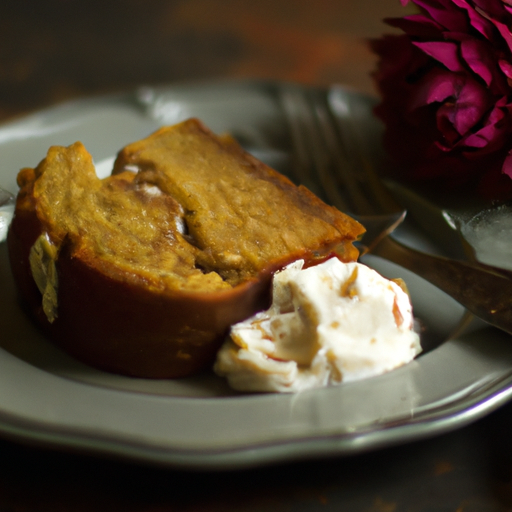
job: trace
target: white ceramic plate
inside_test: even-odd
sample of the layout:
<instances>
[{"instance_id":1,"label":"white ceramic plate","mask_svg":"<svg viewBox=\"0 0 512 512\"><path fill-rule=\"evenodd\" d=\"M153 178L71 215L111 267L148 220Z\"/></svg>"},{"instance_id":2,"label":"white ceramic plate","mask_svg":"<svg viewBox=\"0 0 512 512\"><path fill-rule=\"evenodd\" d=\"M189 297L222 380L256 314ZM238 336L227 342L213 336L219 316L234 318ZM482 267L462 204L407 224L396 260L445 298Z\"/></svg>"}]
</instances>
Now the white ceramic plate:
<instances>
[{"instance_id":1,"label":"white ceramic plate","mask_svg":"<svg viewBox=\"0 0 512 512\"><path fill-rule=\"evenodd\" d=\"M510 337L487 327L452 336L464 315L463 309L428 283L392 265L375 258L367 261L389 276L404 276L410 288L416 314L426 327L424 339L429 350L412 363L386 375L359 382L292 395L263 394L243 395L231 392L224 382L211 374L177 381L155 381L125 378L93 370L68 357L43 339L19 309L8 265L5 244L0 244L0 434L18 439L119 456L178 467L213 469L251 466L302 458L342 455L413 440L456 428L484 415L509 399L512 393L512 345ZM143 137L161 125L197 115L216 132L230 131L259 158L284 171L289 162L289 140L286 125L276 94L277 83L212 83L156 89L144 88L125 95L79 101L52 108L0 127L0 186L16 193L16 173L21 167L37 165L51 144L66 145L80 139L98 162L108 162L123 145ZM331 94L338 108L354 118L374 155L378 155L378 124L371 115L371 101L355 93L335 88Z\"/></svg>"}]
</instances>

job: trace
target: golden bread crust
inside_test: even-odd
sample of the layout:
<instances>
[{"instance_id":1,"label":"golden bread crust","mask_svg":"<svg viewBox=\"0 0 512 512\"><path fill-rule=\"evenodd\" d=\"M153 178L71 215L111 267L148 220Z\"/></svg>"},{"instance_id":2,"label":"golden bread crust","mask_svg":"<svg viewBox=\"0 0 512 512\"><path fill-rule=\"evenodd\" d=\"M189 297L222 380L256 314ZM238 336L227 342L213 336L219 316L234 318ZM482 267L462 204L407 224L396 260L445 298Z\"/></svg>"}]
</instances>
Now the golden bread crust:
<instances>
[{"instance_id":1,"label":"golden bread crust","mask_svg":"<svg viewBox=\"0 0 512 512\"><path fill-rule=\"evenodd\" d=\"M300 257L312 265L334 254L348 262L358 256L352 243L364 230L359 224L244 152L232 139L216 136L194 118L172 127L162 128L144 140L130 144L119 153L112 176L101 180L96 177L92 159L81 143L49 149L48 154L35 169L23 169L18 176L20 190L8 241L12 269L21 295L28 309L53 340L69 353L91 365L112 372L148 378L171 378L192 375L209 366L230 325L267 306L272 273Z\"/></svg>"}]
</instances>

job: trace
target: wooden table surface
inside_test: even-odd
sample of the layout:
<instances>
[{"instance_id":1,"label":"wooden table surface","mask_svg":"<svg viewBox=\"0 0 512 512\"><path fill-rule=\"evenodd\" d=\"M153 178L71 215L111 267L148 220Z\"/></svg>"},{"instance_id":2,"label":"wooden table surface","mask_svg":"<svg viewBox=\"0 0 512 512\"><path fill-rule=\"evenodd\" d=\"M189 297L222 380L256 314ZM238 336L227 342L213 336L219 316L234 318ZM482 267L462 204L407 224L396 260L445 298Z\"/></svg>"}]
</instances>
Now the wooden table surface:
<instances>
[{"instance_id":1,"label":"wooden table surface","mask_svg":"<svg viewBox=\"0 0 512 512\"><path fill-rule=\"evenodd\" d=\"M370 76L375 61L364 40L379 36L385 29L382 18L405 14L398 0L126 0L122 1L96 0L4 0L0 5L0 121L4 121L64 100L130 89L141 84L167 84L223 78L265 78L313 84L344 83L366 92L374 92ZM0 440L0 512L47 511L136 512L257 511L359 511L363 512L434 511L507 511L512 509L512 405L508 405L469 426L435 438L352 457L302 462L246 471L190 473L37 447L10 440Z\"/></svg>"}]
</instances>

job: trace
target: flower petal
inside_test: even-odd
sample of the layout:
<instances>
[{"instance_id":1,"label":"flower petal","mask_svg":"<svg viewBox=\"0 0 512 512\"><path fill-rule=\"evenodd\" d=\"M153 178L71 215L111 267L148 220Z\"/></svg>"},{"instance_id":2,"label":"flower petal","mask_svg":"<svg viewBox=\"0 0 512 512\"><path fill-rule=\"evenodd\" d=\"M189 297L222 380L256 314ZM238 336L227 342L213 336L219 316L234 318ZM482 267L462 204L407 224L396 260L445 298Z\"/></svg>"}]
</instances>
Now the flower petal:
<instances>
[{"instance_id":1,"label":"flower petal","mask_svg":"<svg viewBox=\"0 0 512 512\"><path fill-rule=\"evenodd\" d=\"M388 45L383 52L376 52L381 59L374 77L383 99L375 114L385 122L384 144L390 155L398 164L396 174L407 181L435 180L441 186L458 187L464 184L476 188L480 194L485 187L488 197L512 199L512 0L401 0L402 5L413 4L419 8L418 13L386 22L403 31L405 40Z\"/></svg>"},{"instance_id":2,"label":"flower petal","mask_svg":"<svg viewBox=\"0 0 512 512\"><path fill-rule=\"evenodd\" d=\"M512 34L506 24L492 18L488 18L497 29L500 34L507 45L508 46L508 50L511 51L512 49ZM498 50L498 48L495 49Z\"/></svg>"},{"instance_id":3,"label":"flower petal","mask_svg":"<svg viewBox=\"0 0 512 512\"><path fill-rule=\"evenodd\" d=\"M504 8L504 0L472 0L472 2L475 6L476 10L482 13L482 15L494 20L499 20L504 21L506 16L506 12Z\"/></svg>"},{"instance_id":4,"label":"flower petal","mask_svg":"<svg viewBox=\"0 0 512 512\"><path fill-rule=\"evenodd\" d=\"M460 135L464 135L480 121L489 108L489 101L486 90L475 81L465 75L459 84L459 89L456 98L452 121L454 127Z\"/></svg>"},{"instance_id":5,"label":"flower petal","mask_svg":"<svg viewBox=\"0 0 512 512\"><path fill-rule=\"evenodd\" d=\"M494 27L492 23L485 17L481 14L471 5L465 0L453 0L453 3L461 8L466 10L470 21L471 26L481 33L487 40L492 40L494 36Z\"/></svg>"},{"instance_id":6,"label":"flower petal","mask_svg":"<svg viewBox=\"0 0 512 512\"><path fill-rule=\"evenodd\" d=\"M508 61L502 60L498 60L498 64L501 70L508 78L512 78L512 63Z\"/></svg>"},{"instance_id":7,"label":"flower petal","mask_svg":"<svg viewBox=\"0 0 512 512\"><path fill-rule=\"evenodd\" d=\"M436 102L442 102L448 98L454 96L457 90L456 85L458 75L454 75L453 73L443 70L435 69L425 77L417 89L415 94L411 98L409 110L413 110L420 107Z\"/></svg>"},{"instance_id":8,"label":"flower petal","mask_svg":"<svg viewBox=\"0 0 512 512\"><path fill-rule=\"evenodd\" d=\"M510 151L504 161L502 168L502 173L506 175L511 178L512 178L512 151Z\"/></svg>"},{"instance_id":9,"label":"flower petal","mask_svg":"<svg viewBox=\"0 0 512 512\"><path fill-rule=\"evenodd\" d=\"M442 130L446 125L446 121L450 122L459 135L463 136L476 124L481 120L489 108L489 99L487 89L465 74L457 74L443 70L437 69L425 76L412 98L408 109L413 110L422 106L434 103L444 103L443 109L436 113L438 127Z\"/></svg>"},{"instance_id":10,"label":"flower petal","mask_svg":"<svg viewBox=\"0 0 512 512\"><path fill-rule=\"evenodd\" d=\"M418 37L425 39L439 38L442 31L443 27L433 20L421 14L416 14L414 15L408 16L401 18L389 18L385 20L386 24L402 30L411 37Z\"/></svg>"},{"instance_id":11,"label":"flower petal","mask_svg":"<svg viewBox=\"0 0 512 512\"><path fill-rule=\"evenodd\" d=\"M459 58L458 51L458 44L451 42L435 42L415 42L413 44L432 57L447 67L451 71L457 72L465 70Z\"/></svg>"},{"instance_id":12,"label":"flower petal","mask_svg":"<svg viewBox=\"0 0 512 512\"><path fill-rule=\"evenodd\" d=\"M493 73L491 69L495 68L495 61L492 59L487 50L487 46L481 41L474 39L467 39L469 40L462 41L460 46L462 58L464 59L473 72L480 76L483 80L489 87L493 79Z\"/></svg>"},{"instance_id":13,"label":"flower petal","mask_svg":"<svg viewBox=\"0 0 512 512\"><path fill-rule=\"evenodd\" d=\"M439 148L444 151L451 151L456 143L460 140L460 134L457 129L454 128L454 121L456 120L457 108L454 103L445 103L438 108L436 115L437 128L442 135L442 139L436 140L436 143Z\"/></svg>"},{"instance_id":14,"label":"flower petal","mask_svg":"<svg viewBox=\"0 0 512 512\"><path fill-rule=\"evenodd\" d=\"M434 20L449 30L456 31L467 32L469 27L466 16L462 11L454 9L451 0L415 0L413 2L425 10L431 17Z\"/></svg>"},{"instance_id":15,"label":"flower petal","mask_svg":"<svg viewBox=\"0 0 512 512\"><path fill-rule=\"evenodd\" d=\"M502 140L504 136L508 133L509 127L500 122L505 118L505 114L502 108L506 100L504 97L492 110L484 126L479 130L467 136L464 141L464 146L475 148L485 148L491 145L496 146L497 142Z\"/></svg>"},{"instance_id":16,"label":"flower petal","mask_svg":"<svg viewBox=\"0 0 512 512\"><path fill-rule=\"evenodd\" d=\"M407 85L406 81L409 74L413 74L420 68L426 64L430 59L418 49L412 45L408 37L404 35L388 35L379 39L370 41L372 50L380 57L380 61L376 70L374 76L381 90L396 90L397 84L403 84Z\"/></svg>"}]
</instances>

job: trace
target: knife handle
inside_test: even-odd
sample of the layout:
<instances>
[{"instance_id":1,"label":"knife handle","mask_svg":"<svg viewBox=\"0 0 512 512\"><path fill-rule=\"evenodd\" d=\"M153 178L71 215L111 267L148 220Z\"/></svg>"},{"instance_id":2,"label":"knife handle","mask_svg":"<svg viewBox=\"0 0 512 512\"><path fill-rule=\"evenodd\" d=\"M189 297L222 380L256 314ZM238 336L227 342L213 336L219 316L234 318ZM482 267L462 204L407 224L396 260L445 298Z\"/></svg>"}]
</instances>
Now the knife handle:
<instances>
[{"instance_id":1,"label":"knife handle","mask_svg":"<svg viewBox=\"0 0 512 512\"><path fill-rule=\"evenodd\" d=\"M493 326L512 334L512 281L510 272L486 265L467 262L428 254L409 247L399 242L393 238L388 236L383 239L372 249L371 253L397 264L425 279L449 295L476 316Z\"/></svg>"}]
</instances>

